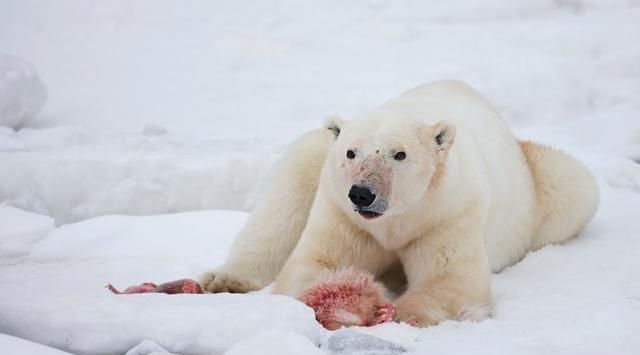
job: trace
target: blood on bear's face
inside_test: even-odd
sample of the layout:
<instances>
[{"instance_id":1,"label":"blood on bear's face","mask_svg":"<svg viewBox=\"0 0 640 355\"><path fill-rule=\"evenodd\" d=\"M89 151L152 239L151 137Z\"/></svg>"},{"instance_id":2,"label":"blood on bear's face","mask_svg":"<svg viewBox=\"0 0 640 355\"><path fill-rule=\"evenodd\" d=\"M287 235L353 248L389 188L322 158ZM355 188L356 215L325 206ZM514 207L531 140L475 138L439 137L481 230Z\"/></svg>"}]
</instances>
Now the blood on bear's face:
<instances>
[{"instance_id":1,"label":"blood on bear's face","mask_svg":"<svg viewBox=\"0 0 640 355\"><path fill-rule=\"evenodd\" d=\"M364 221L375 221L391 215L400 214L411 208L417 208L428 188L430 180L436 168L438 156L435 147L431 144L423 144L420 135L427 125L413 121L392 121L373 118L365 118L343 123L329 154L328 173L332 183L333 196L342 208L352 214L357 213Z\"/></svg>"}]
</instances>

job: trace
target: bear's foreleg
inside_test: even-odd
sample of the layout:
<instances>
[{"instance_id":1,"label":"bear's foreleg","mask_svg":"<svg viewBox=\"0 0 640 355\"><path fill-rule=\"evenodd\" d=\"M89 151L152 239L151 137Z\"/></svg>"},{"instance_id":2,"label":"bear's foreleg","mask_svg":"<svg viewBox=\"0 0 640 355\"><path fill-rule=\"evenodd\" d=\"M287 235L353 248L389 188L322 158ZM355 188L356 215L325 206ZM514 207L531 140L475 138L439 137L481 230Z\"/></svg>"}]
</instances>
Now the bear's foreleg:
<instances>
[{"instance_id":1,"label":"bear's foreleg","mask_svg":"<svg viewBox=\"0 0 640 355\"><path fill-rule=\"evenodd\" d=\"M243 293L263 288L272 282L297 244L304 228L317 190L320 174L333 133L326 129L319 129L307 133L291 144L280 162L277 171L264 195L253 211L247 222L235 240L225 264L212 271L203 274L200 278L200 282L205 291L213 293L222 292Z\"/></svg>"},{"instance_id":2,"label":"bear's foreleg","mask_svg":"<svg viewBox=\"0 0 640 355\"><path fill-rule=\"evenodd\" d=\"M394 253L387 251L367 233L340 219L347 218L335 209L327 208L325 198L319 195L312 215L299 243L276 280L273 290L274 293L287 295L298 298L325 270L335 270L342 267L352 267L375 275L379 275L397 261L397 257Z\"/></svg>"},{"instance_id":3,"label":"bear's foreleg","mask_svg":"<svg viewBox=\"0 0 640 355\"><path fill-rule=\"evenodd\" d=\"M479 318L467 315L477 309L487 310L490 304L490 270L482 237L481 223L462 218L466 221L435 229L428 235L415 240L398 253L407 276L408 290L396 300L397 312L394 320L414 323L420 326L431 326L448 319Z\"/></svg>"}]
</instances>

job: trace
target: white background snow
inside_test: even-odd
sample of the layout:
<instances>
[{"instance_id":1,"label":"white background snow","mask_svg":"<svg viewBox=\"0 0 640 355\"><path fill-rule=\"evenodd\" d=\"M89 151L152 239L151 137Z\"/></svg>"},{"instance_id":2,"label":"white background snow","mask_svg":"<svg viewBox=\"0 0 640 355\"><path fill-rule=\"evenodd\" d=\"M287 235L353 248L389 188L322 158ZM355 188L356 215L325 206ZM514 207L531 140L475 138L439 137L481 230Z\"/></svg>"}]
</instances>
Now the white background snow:
<instances>
[{"instance_id":1,"label":"white background snow","mask_svg":"<svg viewBox=\"0 0 640 355\"><path fill-rule=\"evenodd\" d=\"M425 330L391 323L357 330L402 345L410 354L640 354L640 0L402 1L179 1L155 0L94 2L75 0L0 0L0 334L2 354L62 354L37 342L76 354L117 354L142 355L163 351L186 354L328 353L326 331L316 324L312 312L295 300L264 294L238 295L111 295L102 287L112 281L118 288L145 281L162 281L193 276L221 262L286 144L305 131L319 126L325 116L336 113L349 119L422 82L451 78L468 81L492 101L519 137L561 147L587 163L599 180L602 200L598 214L584 233L565 245L546 247L492 278L495 307L492 318L481 322L448 322Z\"/></svg>"}]
</instances>

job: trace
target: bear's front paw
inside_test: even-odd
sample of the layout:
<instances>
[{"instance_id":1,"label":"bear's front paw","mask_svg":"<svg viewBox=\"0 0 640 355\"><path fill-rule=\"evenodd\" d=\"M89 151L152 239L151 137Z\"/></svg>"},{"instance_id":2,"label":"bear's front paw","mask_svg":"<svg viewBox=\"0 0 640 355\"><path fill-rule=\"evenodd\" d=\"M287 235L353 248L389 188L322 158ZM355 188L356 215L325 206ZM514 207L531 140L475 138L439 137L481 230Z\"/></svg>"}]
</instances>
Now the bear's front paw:
<instances>
[{"instance_id":1,"label":"bear's front paw","mask_svg":"<svg viewBox=\"0 0 640 355\"><path fill-rule=\"evenodd\" d=\"M204 291L211 293L222 293L226 292L231 293L245 293L259 289L258 285L254 282L223 272L211 271L213 272L208 272L202 275L200 279L200 284Z\"/></svg>"},{"instance_id":2,"label":"bear's front paw","mask_svg":"<svg viewBox=\"0 0 640 355\"><path fill-rule=\"evenodd\" d=\"M403 322L413 326L424 327L435 325L447 318L446 313L443 311L433 307L427 303L425 299L421 297L405 295L399 298L396 305L396 313L394 316L394 320L398 322Z\"/></svg>"}]
</instances>

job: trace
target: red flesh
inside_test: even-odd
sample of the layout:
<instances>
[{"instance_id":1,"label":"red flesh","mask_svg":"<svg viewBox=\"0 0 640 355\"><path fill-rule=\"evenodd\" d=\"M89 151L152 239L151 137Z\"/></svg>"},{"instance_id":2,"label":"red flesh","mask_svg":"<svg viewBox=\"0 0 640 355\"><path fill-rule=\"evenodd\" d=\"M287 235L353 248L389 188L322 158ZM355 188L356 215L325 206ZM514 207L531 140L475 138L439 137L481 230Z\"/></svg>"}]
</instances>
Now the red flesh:
<instances>
[{"instance_id":1,"label":"red flesh","mask_svg":"<svg viewBox=\"0 0 640 355\"><path fill-rule=\"evenodd\" d=\"M125 294L148 293L182 294L199 294L204 293L201 287L196 281L188 279L182 279L157 285L153 283L143 283L139 285L126 288L123 292L119 291L110 284L105 287L115 294Z\"/></svg>"},{"instance_id":2,"label":"red flesh","mask_svg":"<svg viewBox=\"0 0 640 355\"><path fill-rule=\"evenodd\" d=\"M395 306L389 302L385 295L385 290L383 286L374 280L373 275L353 268L347 268L325 273L302 294L301 300L315 311L317 321L327 329L334 330L344 326L371 326L391 321L395 313Z\"/></svg>"}]
</instances>

